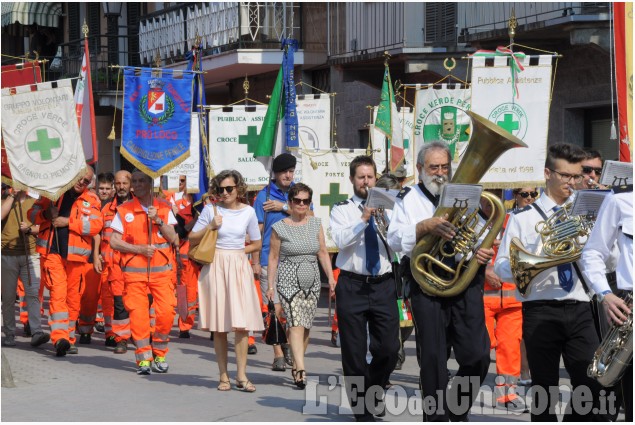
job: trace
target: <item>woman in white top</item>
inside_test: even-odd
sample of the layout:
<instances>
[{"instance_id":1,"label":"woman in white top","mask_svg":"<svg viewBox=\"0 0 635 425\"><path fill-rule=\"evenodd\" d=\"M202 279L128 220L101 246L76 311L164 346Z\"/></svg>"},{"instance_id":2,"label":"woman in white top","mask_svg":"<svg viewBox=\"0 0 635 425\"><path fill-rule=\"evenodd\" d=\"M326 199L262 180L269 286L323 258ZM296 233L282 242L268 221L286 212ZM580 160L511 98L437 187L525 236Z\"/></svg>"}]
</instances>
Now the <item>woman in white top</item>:
<instances>
[{"instance_id":1,"label":"woman in white top","mask_svg":"<svg viewBox=\"0 0 635 425\"><path fill-rule=\"evenodd\" d=\"M220 375L219 391L232 390L227 368L227 332L235 331L235 350L237 366L236 389L253 393L257 388L247 379L246 370L249 331L260 331L264 329L258 296L255 289L253 272L247 254L261 249L262 244L255 211L251 206L242 203L239 199L245 195L247 187L241 174L234 170L224 170L212 180L210 190L217 197L216 214L213 205L206 205L189 237L191 243L196 244L201 240L207 227L218 230L218 235L213 263L203 267L199 276L199 303L200 329L214 331L214 344ZM245 238L247 234L252 243L245 247Z\"/></svg>"}]
</instances>

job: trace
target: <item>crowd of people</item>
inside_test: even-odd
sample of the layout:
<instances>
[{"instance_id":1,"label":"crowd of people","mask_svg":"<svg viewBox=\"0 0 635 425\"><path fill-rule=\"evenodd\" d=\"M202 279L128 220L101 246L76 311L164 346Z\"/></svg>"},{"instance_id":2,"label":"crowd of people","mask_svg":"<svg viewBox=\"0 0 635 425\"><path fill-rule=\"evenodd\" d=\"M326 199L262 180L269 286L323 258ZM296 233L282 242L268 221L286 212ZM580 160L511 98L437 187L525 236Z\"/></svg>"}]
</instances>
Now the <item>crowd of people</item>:
<instances>
[{"instance_id":1,"label":"crowd of people","mask_svg":"<svg viewBox=\"0 0 635 425\"><path fill-rule=\"evenodd\" d=\"M322 221L313 214L313 191L307 183L293 183L297 158L284 152L272 161L273 180L257 193L250 206L244 179L236 170L223 170L211 180L209 196L198 213L181 175L178 193L155 192L152 178L138 170L95 175L92 168L55 202L4 187L2 201L2 346L15 346L16 327L15 300L21 301L20 319L35 348L52 341L56 356L78 354L80 344L90 344L99 313L103 315L105 345L122 355L133 344L138 374L167 373L170 336L177 308L177 286L185 287L186 312L178 315L179 338L189 338L192 327L211 332L219 373L217 390L257 391L247 374L248 354L257 351L253 338L264 329L263 316L270 301L287 331L289 344L273 345L272 371L284 371L290 366L293 383L303 390L310 366L305 357L321 291L320 268L327 279L330 298L337 300L332 343L340 346L346 392L357 421L372 421L384 415L383 392L391 386L390 375L406 361L403 342L415 331L421 397L434 401L437 410L424 412L424 420L464 421L488 372L491 349L496 350L496 404L514 412L530 411L515 391L520 384L533 387L532 420L554 420L561 357L571 379L572 391L585 386L594 409L583 413L574 406L565 413L565 420L613 420L617 412L601 410L606 393L618 394L628 422L632 419L632 362L619 385L606 389L586 373L607 326L622 324L632 312L623 297L632 293L632 187L614 188L604 203L580 259L545 268L531 283L531 290L523 296L516 289L509 248L514 240L540 256L541 238L536 227L567 204L579 189L601 189L602 156L565 143L548 146L544 187L517 187L502 229L492 247L474 246L472 252L479 269L463 291L450 297L431 295L409 271L414 248L429 234L448 244L459 231L446 216L435 215L442 189L452 178L450 149L442 142L431 142L420 150L416 163L417 183L406 187L404 170L378 177L377 166L370 156L357 156L349 165L353 196L332 206L329 231L338 251L334 259L327 251ZM208 230L218 232L211 264L199 265L187 256L191 246L199 245ZM400 189L393 208L382 211L365 204L372 187ZM228 370L228 333L235 333L236 376L233 387ZM412 324L401 322L397 301L404 299L412 314ZM42 327L44 287L49 291L48 334ZM448 360L452 352L460 367L453 378L448 372ZM492 213L487 203L482 203L482 220ZM445 267L453 267L461 258L450 257ZM469 403L455 403L460 394L465 394ZM379 389L371 404L365 394Z\"/></svg>"}]
</instances>

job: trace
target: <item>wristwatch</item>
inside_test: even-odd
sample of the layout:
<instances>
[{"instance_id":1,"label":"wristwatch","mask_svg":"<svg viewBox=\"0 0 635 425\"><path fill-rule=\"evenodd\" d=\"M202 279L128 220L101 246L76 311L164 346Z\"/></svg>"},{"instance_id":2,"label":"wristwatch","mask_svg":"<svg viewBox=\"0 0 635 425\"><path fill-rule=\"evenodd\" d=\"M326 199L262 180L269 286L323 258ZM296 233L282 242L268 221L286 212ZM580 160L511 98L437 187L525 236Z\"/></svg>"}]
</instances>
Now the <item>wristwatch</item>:
<instances>
[{"instance_id":1,"label":"wristwatch","mask_svg":"<svg viewBox=\"0 0 635 425\"><path fill-rule=\"evenodd\" d=\"M155 223L160 227L162 227L164 224L163 220L159 218L160 219L156 222Z\"/></svg>"},{"instance_id":2,"label":"wristwatch","mask_svg":"<svg viewBox=\"0 0 635 425\"><path fill-rule=\"evenodd\" d=\"M613 292L611 290L607 290L597 294L597 299L599 303L602 303L604 300L605 296Z\"/></svg>"},{"instance_id":3,"label":"wristwatch","mask_svg":"<svg viewBox=\"0 0 635 425\"><path fill-rule=\"evenodd\" d=\"M287 203L284 203L282 209L282 211L286 213L286 211L287 213L289 208Z\"/></svg>"}]
</instances>

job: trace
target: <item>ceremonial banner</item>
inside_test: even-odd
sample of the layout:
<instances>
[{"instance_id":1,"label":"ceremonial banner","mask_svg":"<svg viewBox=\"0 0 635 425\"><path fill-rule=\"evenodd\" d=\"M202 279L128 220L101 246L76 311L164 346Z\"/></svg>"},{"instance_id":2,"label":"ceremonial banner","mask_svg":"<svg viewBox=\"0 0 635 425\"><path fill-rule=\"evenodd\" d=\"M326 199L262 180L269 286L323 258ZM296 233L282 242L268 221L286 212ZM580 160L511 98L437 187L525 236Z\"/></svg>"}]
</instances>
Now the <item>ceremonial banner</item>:
<instances>
[{"instance_id":1,"label":"ceremonial banner","mask_svg":"<svg viewBox=\"0 0 635 425\"><path fill-rule=\"evenodd\" d=\"M451 88L444 84L437 88L433 86L416 91L415 104L415 120L413 133L414 137L414 154L416 163L416 155L426 142L441 141L446 143L450 149L453 160L453 169L457 166L469 139L468 129L470 124L470 118L465 112L471 109L471 94L469 90L461 88L458 84Z\"/></svg>"},{"instance_id":2,"label":"ceremonial banner","mask_svg":"<svg viewBox=\"0 0 635 425\"><path fill-rule=\"evenodd\" d=\"M618 106L619 138L619 157L620 161L631 162L632 158L633 116L633 78L632 74L633 68L633 2L617 2L613 4L614 10L615 69Z\"/></svg>"},{"instance_id":3,"label":"ceremonial banner","mask_svg":"<svg viewBox=\"0 0 635 425\"><path fill-rule=\"evenodd\" d=\"M473 57L472 72L472 111L490 120L522 140L527 144L528 148L511 149L503 154L493 165L480 182L487 188L506 188L544 185L544 165L546 156L551 90L552 55L539 55L537 66L529 66L530 56L523 56L520 61L523 69L520 74L511 72L507 56L494 56L493 66L486 66L484 57Z\"/></svg>"},{"instance_id":4,"label":"ceremonial banner","mask_svg":"<svg viewBox=\"0 0 635 425\"><path fill-rule=\"evenodd\" d=\"M189 147L190 153L189 157L175 167L171 169L164 174L167 178L167 190L171 190L178 191L179 185L179 177L182 175L186 176L186 190L188 194L200 193L201 189L199 186L199 171L200 151L199 128L199 113L191 113L191 120L190 143ZM155 181L155 187L159 187L160 180L158 177Z\"/></svg>"},{"instance_id":5,"label":"ceremonial banner","mask_svg":"<svg viewBox=\"0 0 635 425\"><path fill-rule=\"evenodd\" d=\"M88 40L85 36L84 41L84 52L82 65L80 74L80 78L77 83L75 94L76 113L79 125L83 148L86 159L89 164L95 164L98 160L98 149L96 135L94 106L89 54Z\"/></svg>"},{"instance_id":6,"label":"ceremonial banner","mask_svg":"<svg viewBox=\"0 0 635 425\"><path fill-rule=\"evenodd\" d=\"M406 170L408 182L411 182L416 175L416 151L412 142L414 123L414 114L411 108L403 108L398 112L401 128L403 133L404 157L403 164ZM377 166L378 172L381 173L387 169L386 164L386 139L385 134L377 129L374 125L370 125L369 130L371 146L373 153L373 158ZM377 108L374 108L373 115L376 122Z\"/></svg>"},{"instance_id":7,"label":"ceremonial banner","mask_svg":"<svg viewBox=\"0 0 635 425\"><path fill-rule=\"evenodd\" d=\"M152 74L156 73L147 68L124 68L124 103L121 154L135 166L148 175L155 178L163 174L183 161L189 156L193 72L162 70L159 77Z\"/></svg>"},{"instance_id":8,"label":"ceremonial banner","mask_svg":"<svg viewBox=\"0 0 635 425\"><path fill-rule=\"evenodd\" d=\"M303 182L309 185L313 190L313 210L315 215L320 218L324 229L327 248L330 252L336 252L337 248L332 240L330 230L330 213L333 206L338 202L349 199L353 194L353 187L349 178L349 165L354 158L359 155L366 155L366 150L358 149L334 152L329 150L317 153L312 158L307 155L302 155ZM310 159L318 166L314 169L311 165Z\"/></svg>"},{"instance_id":9,"label":"ceremonial banner","mask_svg":"<svg viewBox=\"0 0 635 425\"><path fill-rule=\"evenodd\" d=\"M5 143L6 151L14 188L30 190L55 201L64 192L78 181L83 176L85 169L85 162L75 110L71 80L59 80L55 89L50 82L37 84L37 90L31 92L31 86L17 86L15 95L10 94L10 88L2 89L2 133Z\"/></svg>"},{"instance_id":10,"label":"ceremonial banner","mask_svg":"<svg viewBox=\"0 0 635 425\"><path fill-rule=\"evenodd\" d=\"M17 64L2 66L1 69L0 88L11 88L28 84L35 84L41 82L41 75L40 62L28 62L24 64ZM1 155L1 168L2 182L12 185L10 169L4 145L4 140L2 140Z\"/></svg>"},{"instance_id":11,"label":"ceremonial banner","mask_svg":"<svg viewBox=\"0 0 635 425\"><path fill-rule=\"evenodd\" d=\"M331 148L331 102L328 94L308 94L308 95L298 95L296 102L298 120L299 148L307 150L317 150L315 149L327 150ZM279 131L278 136L278 143L281 144L282 136Z\"/></svg>"},{"instance_id":12,"label":"ceremonial banner","mask_svg":"<svg viewBox=\"0 0 635 425\"><path fill-rule=\"evenodd\" d=\"M404 147L403 134L394 97L394 94L388 66L386 63L381 95L381 101L377 108L377 114L374 121L375 129L383 133L389 141L390 155L389 170L394 171L401 164L404 158Z\"/></svg>"},{"instance_id":13,"label":"ceremonial banner","mask_svg":"<svg viewBox=\"0 0 635 425\"><path fill-rule=\"evenodd\" d=\"M254 190L267 184L269 180L269 174L264 165L253 156L259 141L260 130L267 110L267 106L259 105L257 106L236 106L230 107L212 106L208 114L210 161L212 176L226 169L234 169L240 172L248 186Z\"/></svg>"}]
</instances>

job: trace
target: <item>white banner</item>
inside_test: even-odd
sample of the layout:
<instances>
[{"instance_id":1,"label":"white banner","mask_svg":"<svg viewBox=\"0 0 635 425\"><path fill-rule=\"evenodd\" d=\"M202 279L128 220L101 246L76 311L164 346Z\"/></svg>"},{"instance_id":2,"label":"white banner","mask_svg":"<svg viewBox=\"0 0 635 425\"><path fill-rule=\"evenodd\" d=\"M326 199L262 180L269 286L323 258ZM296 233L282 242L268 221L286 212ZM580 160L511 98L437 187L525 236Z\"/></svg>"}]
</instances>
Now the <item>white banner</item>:
<instances>
[{"instance_id":1,"label":"white banner","mask_svg":"<svg viewBox=\"0 0 635 425\"><path fill-rule=\"evenodd\" d=\"M455 170L458 165L463 152L467 146L469 138L468 130L470 123L470 117L464 112L470 110L470 91L457 85L451 88L444 84L437 88L431 87L416 91L415 106L415 122L413 131L415 147L414 151L418 153L425 142L440 141L447 143L452 155L452 165Z\"/></svg>"},{"instance_id":2,"label":"white banner","mask_svg":"<svg viewBox=\"0 0 635 425\"><path fill-rule=\"evenodd\" d=\"M200 139L199 128L199 113L194 111L191 115L190 148L190 156L178 165L162 175L167 178L167 190L178 191L179 187L179 177L182 175L186 176L186 189L188 194L200 193L199 182ZM154 188L159 187L161 178L155 179Z\"/></svg>"},{"instance_id":3,"label":"white banner","mask_svg":"<svg viewBox=\"0 0 635 425\"><path fill-rule=\"evenodd\" d=\"M2 110L1 119L3 136L12 177L17 189L28 189L48 198L55 200L83 176L85 168L85 159L78 126L71 80L67 79L56 81L58 88L53 88L51 82L37 84L37 90L31 92L31 86L17 86L15 95L10 95L9 89L2 89Z\"/></svg>"},{"instance_id":4,"label":"white banner","mask_svg":"<svg viewBox=\"0 0 635 425\"><path fill-rule=\"evenodd\" d=\"M416 174L416 154L412 142L414 123L414 114L411 108L400 108L399 113L400 121L402 129L405 154L404 164L407 174L407 182L411 182ZM369 130L371 142L371 146L373 151L373 158L377 166L378 173L382 173L386 168L386 136L380 131L376 129L374 125L370 125ZM377 107L373 107L373 122L376 122L377 112Z\"/></svg>"},{"instance_id":5,"label":"white banner","mask_svg":"<svg viewBox=\"0 0 635 425\"><path fill-rule=\"evenodd\" d=\"M302 156L302 167L304 171L303 182L313 188L313 210L316 216L321 218L327 246L329 252L336 252L337 248L330 235L330 212L333 205L339 202L350 198L353 194L353 187L349 177L349 165L354 158L359 155L365 155L366 151L362 149L333 152L329 150L317 153L312 159L317 168L312 167L310 163L311 158L307 155Z\"/></svg>"},{"instance_id":6,"label":"white banner","mask_svg":"<svg viewBox=\"0 0 635 425\"><path fill-rule=\"evenodd\" d=\"M547 140L549 124L549 117L552 63L552 55L540 55L537 66L529 66L530 56L526 56L523 65L525 70L516 74L519 97L515 99L512 93L512 76L506 57L495 57L493 66L485 66L485 57L474 57L472 67L472 110L500 126L525 142L529 148L511 149L502 155L480 181L488 187L508 188L526 186L534 186L544 184L544 165L546 157Z\"/></svg>"},{"instance_id":7,"label":"white banner","mask_svg":"<svg viewBox=\"0 0 635 425\"><path fill-rule=\"evenodd\" d=\"M310 94L296 98L296 102L299 130L299 144L300 150L327 150L331 148L331 105L330 96L327 94L316 95ZM278 143L283 143L283 132L278 131Z\"/></svg>"}]
</instances>

